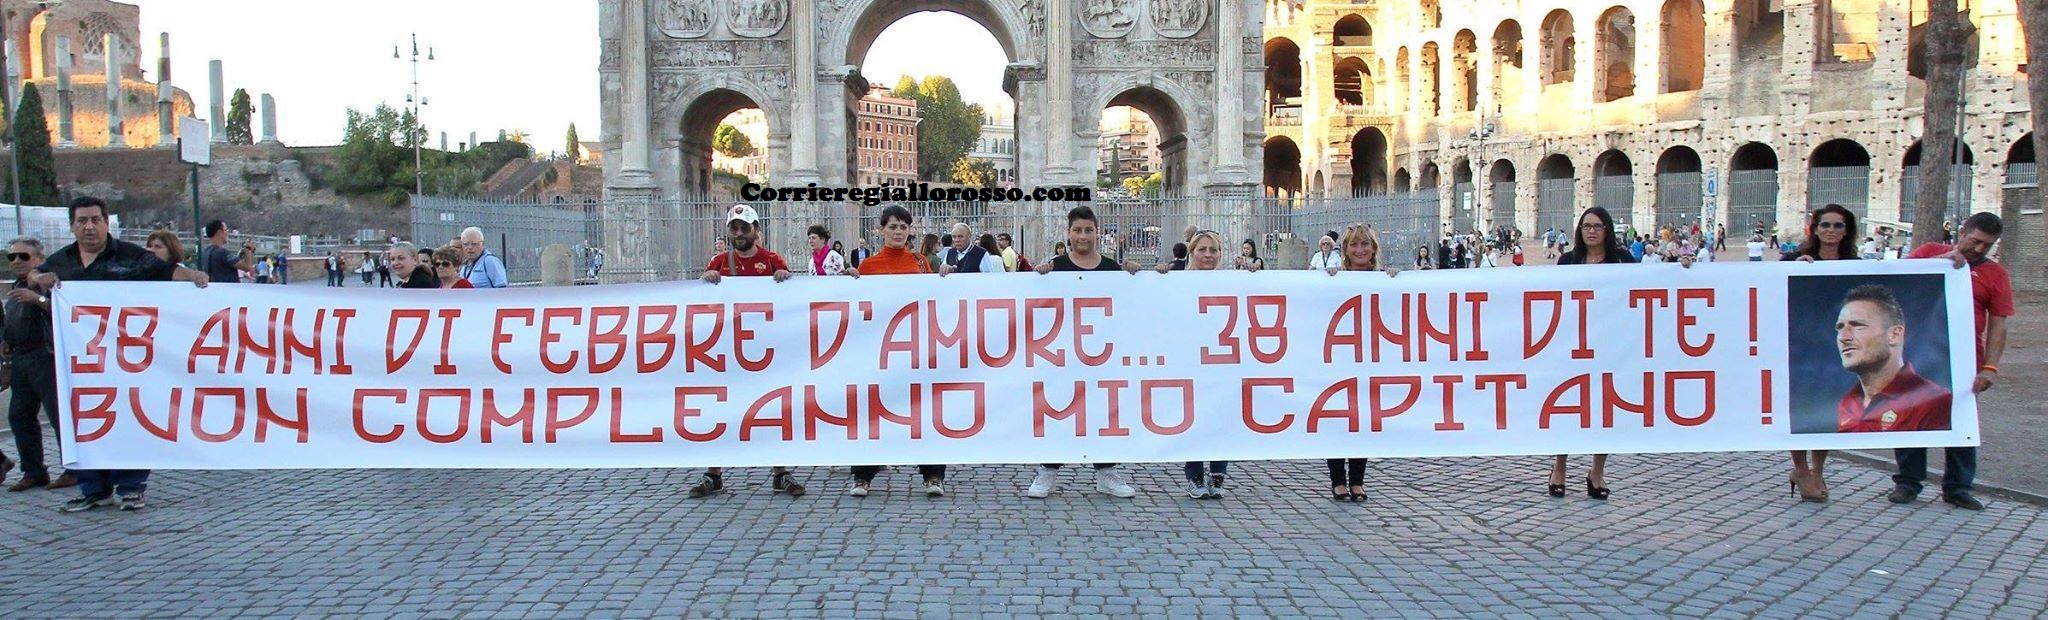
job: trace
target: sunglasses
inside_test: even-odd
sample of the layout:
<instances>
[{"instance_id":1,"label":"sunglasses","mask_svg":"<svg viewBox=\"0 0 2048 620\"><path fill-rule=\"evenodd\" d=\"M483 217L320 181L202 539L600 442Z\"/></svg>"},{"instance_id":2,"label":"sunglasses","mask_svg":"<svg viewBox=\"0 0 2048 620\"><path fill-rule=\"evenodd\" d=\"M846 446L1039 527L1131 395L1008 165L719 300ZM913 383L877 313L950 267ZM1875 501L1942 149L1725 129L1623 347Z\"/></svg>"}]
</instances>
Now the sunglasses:
<instances>
[{"instance_id":1,"label":"sunglasses","mask_svg":"<svg viewBox=\"0 0 2048 620\"><path fill-rule=\"evenodd\" d=\"M34 257L30 253L18 252L6 254L10 261L25 261L30 260Z\"/></svg>"},{"instance_id":2,"label":"sunglasses","mask_svg":"<svg viewBox=\"0 0 2048 620\"><path fill-rule=\"evenodd\" d=\"M1847 223L1841 222L1820 222L1816 224L1816 229L1835 229L1839 230L1848 228Z\"/></svg>"},{"instance_id":3,"label":"sunglasses","mask_svg":"<svg viewBox=\"0 0 2048 620\"><path fill-rule=\"evenodd\" d=\"M455 263L446 261L433 261L433 266L437 268L446 267L454 267L457 265Z\"/></svg>"}]
</instances>

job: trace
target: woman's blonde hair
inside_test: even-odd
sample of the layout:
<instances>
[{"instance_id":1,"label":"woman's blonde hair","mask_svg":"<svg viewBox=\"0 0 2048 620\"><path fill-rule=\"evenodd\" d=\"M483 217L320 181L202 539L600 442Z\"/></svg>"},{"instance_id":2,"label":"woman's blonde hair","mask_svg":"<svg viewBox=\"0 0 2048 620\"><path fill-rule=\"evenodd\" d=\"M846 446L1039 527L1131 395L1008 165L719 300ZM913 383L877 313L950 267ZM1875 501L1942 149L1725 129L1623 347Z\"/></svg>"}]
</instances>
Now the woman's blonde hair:
<instances>
[{"instance_id":1,"label":"woman's blonde hair","mask_svg":"<svg viewBox=\"0 0 2048 620\"><path fill-rule=\"evenodd\" d=\"M1191 269L1196 247L1205 240L1215 244L1218 249L1219 253L1226 247L1219 233L1214 231L1199 231L1188 242L1189 265ZM1223 269L1223 263L1220 259L1216 269Z\"/></svg>"},{"instance_id":2,"label":"woman's blonde hair","mask_svg":"<svg viewBox=\"0 0 2048 620\"><path fill-rule=\"evenodd\" d=\"M1363 224L1356 224L1346 228L1340 240L1338 249L1343 257L1343 270L1366 270L1375 271L1380 269L1379 252L1381 248L1377 233L1373 227ZM1350 245L1360 240L1369 241L1375 250L1368 264L1362 266L1353 264L1348 249Z\"/></svg>"}]
</instances>

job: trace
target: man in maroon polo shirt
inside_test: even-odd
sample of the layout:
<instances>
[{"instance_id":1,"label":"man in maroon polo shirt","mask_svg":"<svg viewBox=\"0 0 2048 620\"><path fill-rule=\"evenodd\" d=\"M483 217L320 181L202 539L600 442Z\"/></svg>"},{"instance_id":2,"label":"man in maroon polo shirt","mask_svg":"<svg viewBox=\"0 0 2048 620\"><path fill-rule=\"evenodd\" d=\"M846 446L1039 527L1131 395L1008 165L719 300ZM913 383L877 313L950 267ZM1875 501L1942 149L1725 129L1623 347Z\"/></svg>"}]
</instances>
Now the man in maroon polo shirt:
<instances>
[{"instance_id":1,"label":"man in maroon polo shirt","mask_svg":"<svg viewBox=\"0 0 2048 620\"><path fill-rule=\"evenodd\" d=\"M2002 221L1997 215L1986 212L1975 214L1965 220L1953 246L1933 243L1920 245L1908 258L1945 258L1968 264L1971 270L1973 310L1976 339L1977 371L1970 386L1973 392L1980 393L1992 387L1999 375L1998 367L2006 345L2006 319L2016 313L2008 271L2001 264L1988 257L2003 231ZM1977 452L1976 446L1945 447L1942 501L1967 510L1982 510L1983 504L1972 494ZM1894 476L1895 488L1887 498L1894 503L1909 503L1915 500L1927 473L1927 448L1901 448L1894 450L1899 472Z\"/></svg>"},{"instance_id":2,"label":"man in maroon polo shirt","mask_svg":"<svg viewBox=\"0 0 2048 620\"><path fill-rule=\"evenodd\" d=\"M1838 403L1838 432L1871 432L1945 430L1950 428L1951 392L1923 378L1904 360L1903 349L1907 334L1901 307L1890 290L1880 285L1863 285L1852 289L1845 298L1836 323L1838 350L1843 368L1857 375L1858 381Z\"/></svg>"}]
</instances>

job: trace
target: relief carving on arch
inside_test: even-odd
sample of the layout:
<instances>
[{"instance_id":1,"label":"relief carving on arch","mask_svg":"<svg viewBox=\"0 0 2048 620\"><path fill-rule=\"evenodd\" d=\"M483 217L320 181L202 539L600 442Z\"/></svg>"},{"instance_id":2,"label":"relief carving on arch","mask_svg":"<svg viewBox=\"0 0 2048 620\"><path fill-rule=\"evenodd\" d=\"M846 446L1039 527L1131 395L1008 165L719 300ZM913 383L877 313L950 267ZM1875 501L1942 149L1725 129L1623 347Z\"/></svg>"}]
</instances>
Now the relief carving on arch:
<instances>
[{"instance_id":1,"label":"relief carving on arch","mask_svg":"<svg viewBox=\"0 0 2048 620\"><path fill-rule=\"evenodd\" d=\"M1120 38L1127 34L1134 28L1136 21L1136 0L1089 0L1079 15L1084 30L1099 38Z\"/></svg>"},{"instance_id":2,"label":"relief carving on arch","mask_svg":"<svg viewBox=\"0 0 2048 620\"><path fill-rule=\"evenodd\" d=\"M732 0L729 4L728 28L736 35L751 38L762 38L772 36L779 32L788 20L789 13L788 0Z\"/></svg>"},{"instance_id":3,"label":"relief carving on arch","mask_svg":"<svg viewBox=\"0 0 2048 620\"><path fill-rule=\"evenodd\" d=\"M1198 33L1205 24L1207 11L1210 0L1151 0L1150 9L1152 27L1161 35L1170 38L1188 38Z\"/></svg>"},{"instance_id":4,"label":"relief carving on arch","mask_svg":"<svg viewBox=\"0 0 2048 620\"><path fill-rule=\"evenodd\" d=\"M709 0L663 0L658 19L658 23L663 34L672 38L699 38L709 33L716 19L717 6Z\"/></svg>"}]
</instances>

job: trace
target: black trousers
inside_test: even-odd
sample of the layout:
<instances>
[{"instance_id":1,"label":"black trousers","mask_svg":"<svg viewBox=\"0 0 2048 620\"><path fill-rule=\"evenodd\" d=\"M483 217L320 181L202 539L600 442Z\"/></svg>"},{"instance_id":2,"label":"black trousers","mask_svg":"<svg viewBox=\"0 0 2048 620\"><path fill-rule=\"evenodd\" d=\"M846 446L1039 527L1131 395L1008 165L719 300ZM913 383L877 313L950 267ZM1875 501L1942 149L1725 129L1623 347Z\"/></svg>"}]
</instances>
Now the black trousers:
<instances>
[{"instance_id":1,"label":"black trousers","mask_svg":"<svg viewBox=\"0 0 2048 620\"><path fill-rule=\"evenodd\" d=\"M64 431L58 421L58 399L56 391L56 371L52 353L46 350L41 352L20 354L8 356L12 384L8 420L15 437L24 477L48 479L48 470L44 460L43 434L36 415L38 408L45 414L54 432L61 436Z\"/></svg>"},{"instance_id":2,"label":"black trousers","mask_svg":"<svg viewBox=\"0 0 2048 620\"><path fill-rule=\"evenodd\" d=\"M1328 459L1327 463L1332 486L1361 486L1364 472L1369 459L1361 458L1353 459Z\"/></svg>"},{"instance_id":3,"label":"black trousers","mask_svg":"<svg viewBox=\"0 0 2048 620\"><path fill-rule=\"evenodd\" d=\"M857 481L870 482L876 477L884 466L852 466L851 471ZM944 480L947 465L917 465L920 477Z\"/></svg>"}]
</instances>

